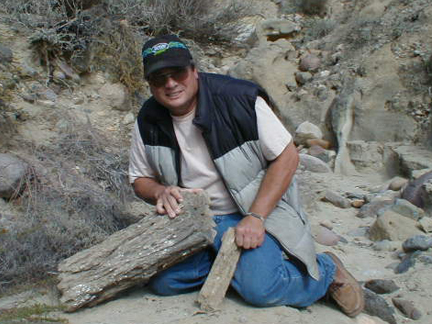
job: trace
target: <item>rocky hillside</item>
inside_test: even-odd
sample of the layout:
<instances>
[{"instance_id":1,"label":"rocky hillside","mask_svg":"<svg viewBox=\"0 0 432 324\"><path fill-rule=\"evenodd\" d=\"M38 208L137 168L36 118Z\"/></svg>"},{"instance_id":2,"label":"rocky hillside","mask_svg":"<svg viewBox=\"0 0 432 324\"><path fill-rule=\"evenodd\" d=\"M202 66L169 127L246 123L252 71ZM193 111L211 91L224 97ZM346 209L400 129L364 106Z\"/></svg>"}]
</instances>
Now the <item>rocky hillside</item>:
<instances>
[{"instance_id":1,"label":"rocky hillside","mask_svg":"<svg viewBox=\"0 0 432 324\"><path fill-rule=\"evenodd\" d=\"M135 199L127 181L128 149L130 132L140 105L150 94L143 79L139 47L152 34L169 31L179 33L191 47L201 70L232 75L259 83L272 96L275 110L294 137L302 158L298 173L302 186L303 199L309 213L319 250L334 249L362 282L378 279L392 280L401 289L383 296L370 292L368 314L358 319L358 323L404 323L421 311L420 323L431 323L431 256L432 206L430 174L432 167L432 4L429 0L346 0L289 0L209 1L179 0L162 7L163 1L4 1L0 8L0 296L23 290L25 284L55 277L58 261L101 241L109 235L135 222L149 212L149 206ZM285 308L262 311L251 309L231 295L224 314L197 318L191 295L181 300L160 298L141 290L127 297L76 315L53 314L74 323L120 323L121 319L109 309L126 308L133 314L144 296L146 311L128 317L129 322L137 322L139 317L152 319L150 323L168 323L173 315L178 323L215 322L252 323L254 319L312 323L318 318L328 318L328 323L357 323L324 304L315 305L306 312ZM0 322L4 323L1 311L29 305L31 292L26 291L20 295L0 298ZM413 302L416 312L395 310L395 297ZM57 305L57 297L48 298L37 295L36 302Z\"/></svg>"}]
</instances>

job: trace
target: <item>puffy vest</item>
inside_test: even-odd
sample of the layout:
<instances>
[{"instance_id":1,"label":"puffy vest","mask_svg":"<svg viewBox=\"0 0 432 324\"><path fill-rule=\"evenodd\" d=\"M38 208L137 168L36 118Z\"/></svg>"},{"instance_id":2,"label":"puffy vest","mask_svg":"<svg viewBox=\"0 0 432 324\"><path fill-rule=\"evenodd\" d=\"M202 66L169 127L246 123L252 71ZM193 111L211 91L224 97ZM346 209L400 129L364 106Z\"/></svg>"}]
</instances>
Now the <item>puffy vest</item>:
<instances>
[{"instance_id":1,"label":"puffy vest","mask_svg":"<svg viewBox=\"0 0 432 324\"><path fill-rule=\"evenodd\" d=\"M269 101L268 95L258 86L248 81L235 79L227 76L204 73L199 73L198 105L193 123L202 130L203 136L215 165L229 192L242 214L247 213L257 193L268 166L260 147L255 108L256 97L260 96ZM151 96L144 104L138 115L138 124L148 160L163 185L178 185L181 179L180 160L180 152L169 111ZM311 235L309 223L300 202L295 175L289 187L265 222L266 231L275 237L287 253L299 259L306 267L310 275L315 279L319 278L314 241Z\"/></svg>"}]
</instances>

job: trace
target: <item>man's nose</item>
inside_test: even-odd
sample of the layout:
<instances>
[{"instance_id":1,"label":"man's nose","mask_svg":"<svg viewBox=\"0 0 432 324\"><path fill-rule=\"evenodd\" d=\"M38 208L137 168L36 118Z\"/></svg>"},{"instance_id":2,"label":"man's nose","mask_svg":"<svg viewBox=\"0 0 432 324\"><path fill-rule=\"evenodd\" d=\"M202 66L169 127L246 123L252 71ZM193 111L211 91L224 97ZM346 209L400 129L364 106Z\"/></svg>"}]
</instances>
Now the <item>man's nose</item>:
<instances>
[{"instance_id":1,"label":"man's nose","mask_svg":"<svg viewBox=\"0 0 432 324\"><path fill-rule=\"evenodd\" d=\"M170 75L167 75L166 78L165 83L165 87L168 88L172 88L176 86L177 84L177 83L174 78Z\"/></svg>"}]
</instances>

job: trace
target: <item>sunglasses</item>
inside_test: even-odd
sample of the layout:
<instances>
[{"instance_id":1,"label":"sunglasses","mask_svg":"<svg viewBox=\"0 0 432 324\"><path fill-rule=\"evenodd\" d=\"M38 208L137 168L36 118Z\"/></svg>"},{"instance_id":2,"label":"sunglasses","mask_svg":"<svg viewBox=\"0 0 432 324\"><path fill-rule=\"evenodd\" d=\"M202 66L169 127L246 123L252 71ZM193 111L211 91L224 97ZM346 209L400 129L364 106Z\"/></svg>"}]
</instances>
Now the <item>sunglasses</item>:
<instances>
[{"instance_id":1,"label":"sunglasses","mask_svg":"<svg viewBox=\"0 0 432 324\"><path fill-rule=\"evenodd\" d=\"M172 69L172 71L168 73L158 74L151 74L147 79L147 80L151 86L157 87L161 87L165 85L169 78L171 78L175 81L177 82L181 82L185 80L188 76L189 72L189 68L187 67L177 67Z\"/></svg>"}]
</instances>

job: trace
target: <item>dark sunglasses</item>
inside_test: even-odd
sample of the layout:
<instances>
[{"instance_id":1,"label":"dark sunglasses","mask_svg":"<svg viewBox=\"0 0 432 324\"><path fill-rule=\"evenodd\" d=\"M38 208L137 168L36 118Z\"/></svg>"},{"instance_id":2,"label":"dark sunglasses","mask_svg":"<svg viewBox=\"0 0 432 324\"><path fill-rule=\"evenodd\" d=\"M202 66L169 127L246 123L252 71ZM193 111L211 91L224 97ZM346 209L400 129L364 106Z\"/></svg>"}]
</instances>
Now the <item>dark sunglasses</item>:
<instances>
[{"instance_id":1,"label":"dark sunglasses","mask_svg":"<svg viewBox=\"0 0 432 324\"><path fill-rule=\"evenodd\" d=\"M158 74L151 74L147 79L147 80L150 84L151 85L155 87L160 87L164 86L169 78L171 78L177 82L181 82L185 80L188 76L189 71L189 67L175 67L174 70L168 73Z\"/></svg>"}]
</instances>

